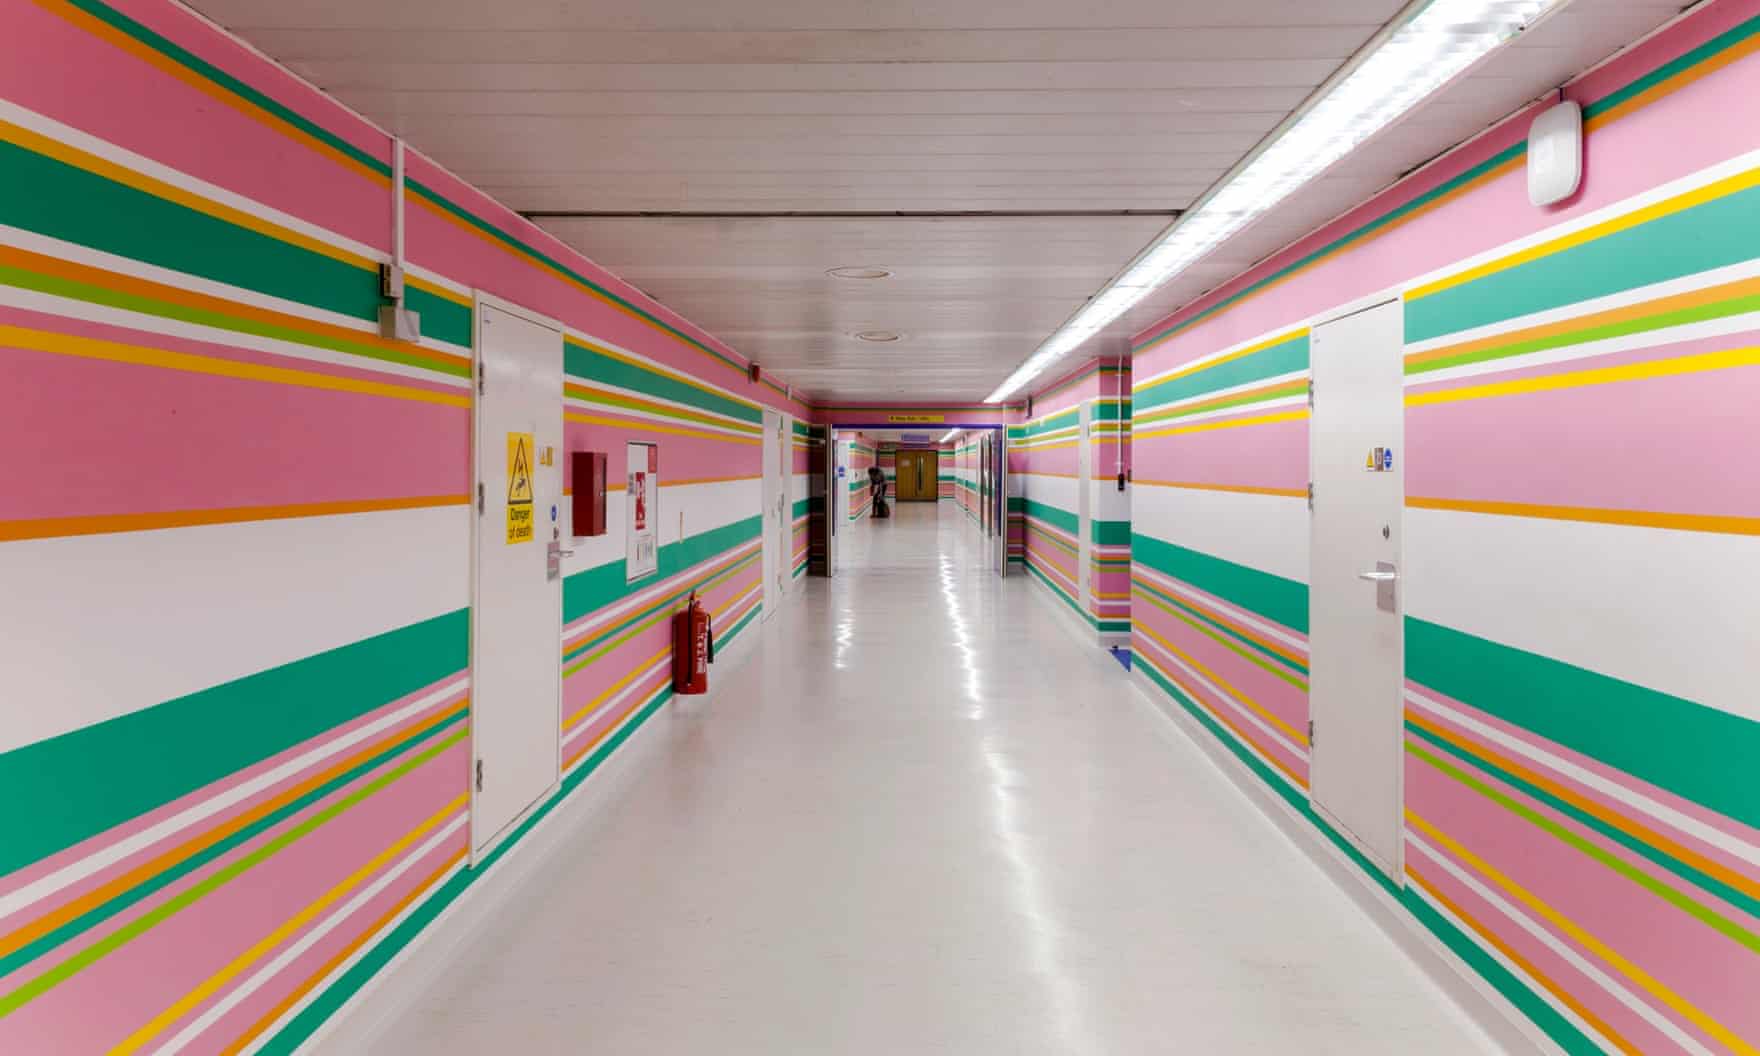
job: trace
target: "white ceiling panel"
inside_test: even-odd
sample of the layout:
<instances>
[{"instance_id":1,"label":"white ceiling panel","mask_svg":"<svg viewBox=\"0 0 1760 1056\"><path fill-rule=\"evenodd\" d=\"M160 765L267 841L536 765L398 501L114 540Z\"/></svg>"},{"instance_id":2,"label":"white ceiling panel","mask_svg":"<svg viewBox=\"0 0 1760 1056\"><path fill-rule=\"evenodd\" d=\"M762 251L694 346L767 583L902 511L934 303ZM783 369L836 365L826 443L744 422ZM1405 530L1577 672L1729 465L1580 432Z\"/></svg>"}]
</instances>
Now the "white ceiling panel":
<instances>
[{"instance_id":1,"label":"white ceiling panel","mask_svg":"<svg viewBox=\"0 0 1760 1056\"><path fill-rule=\"evenodd\" d=\"M1096 0L887 0L570 0L195 0L203 12L504 202L806 391L826 400L980 399L1181 210L1197 199L1398 11L1401 0ZM1104 347L1311 228L1666 18L1673 6L1641 0L1576 0L1570 8L1177 281L1104 336ZM876 281L830 279L825 271L841 265L883 265L894 274ZM862 329L899 332L898 342L871 345L851 336Z\"/></svg>"}]
</instances>

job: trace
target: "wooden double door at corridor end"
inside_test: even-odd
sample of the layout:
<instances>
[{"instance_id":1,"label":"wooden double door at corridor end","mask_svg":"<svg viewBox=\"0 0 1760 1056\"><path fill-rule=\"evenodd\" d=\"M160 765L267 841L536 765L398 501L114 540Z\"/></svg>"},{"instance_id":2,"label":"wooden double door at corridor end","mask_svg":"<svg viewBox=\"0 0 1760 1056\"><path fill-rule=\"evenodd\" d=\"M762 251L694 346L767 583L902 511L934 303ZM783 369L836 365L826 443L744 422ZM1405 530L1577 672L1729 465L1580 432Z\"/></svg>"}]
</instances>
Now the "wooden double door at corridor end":
<instances>
[{"instance_id":1,"label":"wooden double door at corridor end","mask_svg":"<svg viewBox=\"0 0 1760 1056\"><path fill-rule=\"evenodd\" d=\"M895 497L899 501L936 501L938 497L938 454L934 450L922 451L898 451L896 457Z\"/></svg>"}]
</instances>

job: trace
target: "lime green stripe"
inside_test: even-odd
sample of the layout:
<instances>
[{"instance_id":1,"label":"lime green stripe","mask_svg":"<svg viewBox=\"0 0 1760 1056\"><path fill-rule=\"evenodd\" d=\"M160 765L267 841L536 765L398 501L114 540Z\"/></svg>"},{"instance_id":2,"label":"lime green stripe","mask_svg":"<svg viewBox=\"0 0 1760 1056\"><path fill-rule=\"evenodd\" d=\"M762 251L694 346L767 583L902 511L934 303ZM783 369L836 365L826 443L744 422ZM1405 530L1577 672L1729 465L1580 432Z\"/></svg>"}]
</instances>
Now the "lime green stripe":
<instances>
[{"instance_id":1,"label":"lime green stripe","mask_svg":"<svg viewBox=\"0 0 1760 1056\"><path fill-rule=\"evenodd\" d=\"M561 673L565 679L607 655L642 632L671 617L676 606L693 590L706 591L724 582L743 569L749 568L761 555L751 554L701 580L682 583L653 604L645 607L616 625L568 650L564 656L565 663L571 661Z\"/></svg>"},{"instance_id":2,"label":"lime green stripe","mask_svg":"<svg viewBox=\"0 0 1760 1056\"><path fill-rule=\"evenodd\" d=\"M1306 394L1308 383L1305 378L1269 389L1204 403L1200 406L1180 407L1145 415L1133 416L1132 428L1140 428L1159 422L1173 420L1193 415L1211 413L1294 396Z\"/></svg>"},{"instance_id":3,"label":"lime green stripe","mask_svg":"<svg viewBox=\"0 0 1760 1056\"><path fill-rule=\"evenodd\" d=\"M1132 577L1133 586L1145 590L1156 597L1176 606L1220 632L1234 639L1244 646L1304 677L1308 674L1306 666L1270 649L1217 620L1207 613L1184 600L1161 589L1155 584L1139 577Z\"/></svg>"},{"instance_id":4,"label":"lime green stripe","mask_svg":"<svg viewBox=\"0 0 1760 1056\"><path fill-rule=\"evenodd\" d=\"M594 392L590 394L569 394L569 398L593 405L648 415L657 415L672 421L684 422L733 430L743 435L757 436L762 434L762 429L741 423L732 422L703 413L662 406L658 407L643 401L638 397L627 396L613 392Z\"/></svg>"},{"instance_id":5,"label":"lime green stripe","mask_svg":"<svg viewBox=\"0 0 1760 1056\"><path fill-rule=\"evenodd\" d=\"M1715 303L1659 312L1654 314L1476 350L1448 357L1408 364L1404 373L1414 375L1470 364L1485 362L1584 343L1637 334L1760 311L1760 295L1726 299Z\"/></svg>"},{"instance_id":6,"label":"lime green stripe","mask_svg":"<svg viewBox=\"0 0 1760 1056\"><path fill-rule=\"evenodd\" d=\"M1737 924L1636 867L1432 754L1416 744L1407 741L1406 751L1448 777L1469 788L1631 882L1754 952L1760 952L1760 939Z\"/></svg>"},{"instance_id":7,"label":"lime green stripe","mask_svg":"<svg viewBox=\"0 0 1760 1056\"><path fill-rule=\"evenodd\" d=\"M256 850L227 865L111 933L8 994L0 998L0 1018L11 1013L213 892L352 808L468 736L468 727L455 733L273 839Z\"/></svg>"},{"instance_id":8,"label":"lime green stripe","mask_svg":"<svg viewBox=\"0 0 1760 1056\"><path fill-rule=\"evenodd\" d=\"M1307 691L1307 682L1285 668L1266 659L1256 651L1245 648L1234 640L1235 636L1220 634L1206 625L1209 621L1200 622L1180 610L1187 608L1167 598L1176 609L1170 614L1183 623L1288 684L1300 690Z\"/></svg>"},{"instance_id":9,"label":"lime green stripe","mask_svg":"<svg viewBox=\"0 0 1760 1056\"><path fill-rule=\"evenodd\" d=\"M414 367L460 377L470 377L469 363L440 361L405 350L353 342L330 335L162 301L101 286L9 267L0 267L0 283L11 286L142 314L319 348L368 359Z\"/></svg>"},{"instance_id":10,"label":"lime green stripe","mask_svg":"<svg viewBox=\"0 0 1760 1056\"><path fill-rule=\"evenodd\" d=\"M1156 407L1200 397L1223 390L1310 369L1310 338L1303 332L1283 341L1238 358L1224 359L1191 373L1159 381L1151 381L1132 390L1133 407L1137 416Z\"/></svg>"},{"instance_id":11,"label":"lime green stripe","mask_svg":"<svg viewBox=\"0 0 1760 1056\"><path fill-rule=\"evenodd\" d=\"M759 538L762 528L762 516L755 516L660 546L655 574L632 583L627 581L625 557L566 576L563 587L564 623L569 624L712 559L743 544Z\"/></svg>"},{"instance_id":12,"label":"lime green stripe","mask_svg":"<svg viewBox=\"0 0 1760 1056\"><path fill-rule=\"evenodd\" d=\"M762 425L762 409L758 406L704 389L644 365L614 356L574 338L566 338L564 348L564 372L583 382L602 384L635 391L729 417L741 422Z\"/></svg>"},{"instance_id":13,"label":"lime green stripe","mask_svg":"<svg viewBox=\"0 0 1760 1056\"><path fill-rule=\"evenodd\" d=\"M1406 731L1438 749L1493 776L1498 780L1628 849L1760 920L1760 900L1698 869L1633 835L1562 799L1461 746L1452 743L1408 721Z\"/></svg>"},{"instance_id":14,"label":"lime green stripe","mask_svg":"<svg viewBox=\"0 0 1760 1056\"><path fill-rule=\"evenodd\" d=\"M1137 562L1169 578L1180 581L1281 626L1305 635L1308 630L1308 585L1139 533L1132 533L1132 554Z\"/></svg>"}]
</instances>

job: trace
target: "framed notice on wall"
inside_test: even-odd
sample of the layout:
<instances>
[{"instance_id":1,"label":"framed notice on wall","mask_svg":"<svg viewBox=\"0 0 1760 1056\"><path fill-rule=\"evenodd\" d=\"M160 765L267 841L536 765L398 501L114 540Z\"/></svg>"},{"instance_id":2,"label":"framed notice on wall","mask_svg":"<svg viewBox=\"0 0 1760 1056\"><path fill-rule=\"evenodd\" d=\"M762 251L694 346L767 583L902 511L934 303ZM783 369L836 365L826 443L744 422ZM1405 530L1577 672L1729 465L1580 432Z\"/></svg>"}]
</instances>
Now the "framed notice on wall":
<instances>
[{"instance_id":1,"label":"framed notice on wall","mask_svg":"<svg viewBox=\"0 0 1760 1056\"><path fill-rule=\"evenodd\" d=\"M627 529L626 582L633 582L657 572L659 513L658 509L659 483L657 444L632 442L627 444L626 523Z\"/></svg>"}]
</instances>

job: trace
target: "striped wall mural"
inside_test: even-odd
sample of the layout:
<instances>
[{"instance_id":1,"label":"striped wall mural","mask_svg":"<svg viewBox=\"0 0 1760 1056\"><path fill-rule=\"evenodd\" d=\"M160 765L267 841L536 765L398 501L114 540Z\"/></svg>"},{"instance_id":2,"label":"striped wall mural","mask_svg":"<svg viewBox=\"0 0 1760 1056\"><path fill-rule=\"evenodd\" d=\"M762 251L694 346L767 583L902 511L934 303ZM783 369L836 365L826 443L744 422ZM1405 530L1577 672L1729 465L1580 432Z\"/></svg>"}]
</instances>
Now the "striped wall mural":
<instances>
[{"instance_id":1,"label":"striped wall mural","mask_svg":"<svg viewBox=\"0 0 1760 1056\"><path fill-rule=\"evenodd\" d=\"M811 413L745 378L743 359L415 154L407 192L412 306L423 314L420 346L377 338L378 276L390 229L389 141L363 121L177 6L162 0L10 2L0 56L0 423L12 472L0 494L0 581L30 605L0 605L0 655L12 680L0 723L0 775L18 800L0 850L0 1052L291 1052L518 841L467 869L469 511L472 291L481 288L565 323L565 444L609 453L618 480L626 439L660 444L667 528L656 577L626 586L620 534L579 541L564 570L563 792L569 792L668 698L666 620L687 590L704 594L724 645L739 636L758 608L760 405ZM609 521L622 524L622 490L612 491ZM542 804L517 835L545 818L561 797ZM78 77L44 77L44 57Z\"/></svg>"},{"instance_id":2,"label":"striped wall mural","mask_svg":"<svg viewBox=\"0 0 1760 1056\"><path fill-rule=\"evenodd\" d=\"M1134 392L1133 639L1139 669L1357 863L1460 959L1568 1053L1754 1053L1760 1046L1760 710L1753 690L1760 656L1760 490L1753 472L1760 387L1760 126L1729 119L1760 92L1760 2L1715 0L1566 89L1588 118L1586 185L1563 209L1529 207L1523 165L1528 114L1510 121L1138 337ZM1307 791L1308 429L1306 401L1309 325L1341 305L1384 289L1404 299L1406 348L1405 871L1386 881L1310 809Z\"/></svg>"},{"instance_id":3,"label":"striped wall mural","mask_svg":"<svg viewBox=\"0 0 1760 1056\"><path fill-rule=\"evenodd\" d=\"M792 469L788 497L792 516L791 543L791 575L796 580L808 572L810 554L810 516L814 503L810 479L813 449L824 445L823 430L795 419L792 425L791 448Z\"/></svg>"},{"instance_id":4,"label":"striped wall mural","mask_svg":"<svg viewBox=\"0 0 1760 1056\"><path fill-rule=\"evenodd\" d=\"M1033 396L1035 418L1009 428L1010 472L1021 493L1010 496L1011 522L1019 516L1022 560L1030 575L1104 638L1123 638L1130 630L1130 496L1116 488L1116 473L1129 468L1130 422L1129 365L1091 359ZM1089 514L1085 529L1081 521L1080 446L1086 444L1090 455ZM1081 568L1079 538L1084 529L1089 541L1087 567ZM1089 409L1089 435L1081 435L1081 408ZM1086 578L1090 589L1086 606L1081 603L1081 576Z\"/></svg>"},{"instance_id":5,"label":"striped wall mural","mask_svg":"<svg viewBox=\"0 0 1760 1056\"><path fill-rule=\"evenodd\" d=\"M877 450L872 441L863 434L856 433L850 443L848 472L845 484L849 493L848 519L852 522L866 518L872 510L872 493L868 478L868 470L877 464Z\"/></svg>"}]
</instances>

